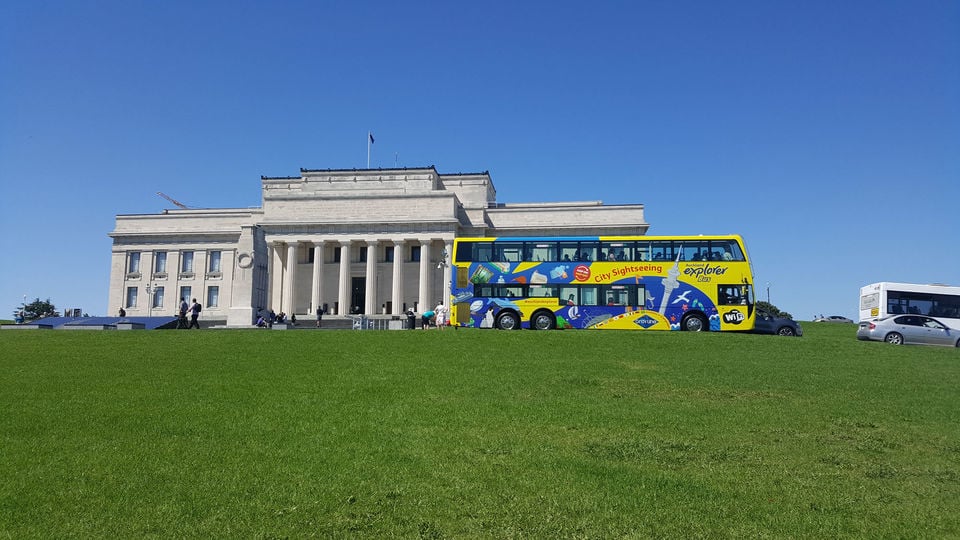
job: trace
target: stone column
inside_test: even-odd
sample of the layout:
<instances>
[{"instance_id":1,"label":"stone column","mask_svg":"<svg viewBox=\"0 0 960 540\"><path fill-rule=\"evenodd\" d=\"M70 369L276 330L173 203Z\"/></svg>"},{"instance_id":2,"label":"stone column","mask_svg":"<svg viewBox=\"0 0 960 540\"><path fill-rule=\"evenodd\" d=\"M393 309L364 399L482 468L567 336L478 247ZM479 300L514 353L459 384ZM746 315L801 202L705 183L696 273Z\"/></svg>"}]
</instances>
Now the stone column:
<instances>
[{"instance_id":1,"label":"stone column","mask_svg":"<svg viewBox=\"0 0 960 540\"><path fill-rule=\"evenodd\" d=\"M350 313L351 309L351 300L350 296L351 290L350 260L351 250L351 241L348 240L340 242L340 269L338 297L339 307L338 315L346 315Z\"/></svg>"},{"instance_id":2,"label":"stone column","mask_svg":"<svg viewBox=\"0 0 960 540\"><path fill-rule=\"evenodd\" d=\"M430 278L431 274L430 269L431 264L430 259L430 242L422 240L420 242L421 251L420 256L419 294L419 312L425 312L435 307L430 304L431 299L430 296Z\"/></svg>"},{"instance_id":3,"label":"stone column","mask_svg":"<svg viewBox=\"0 0 960 540\"><path fill-rule=\"evenodd\" d=\"M446 257L444 261L443 274L442 300L449 310L452 306L451 292L452 286L451 280L452 278L452 264L453 244L451 240L445 244Z\"/></svg>"},{"instance_id":4,"label":"stone column","mask_svg":"<svg viewBox=\"0 0 960 540\"><path fill-rule=\"evenodd\" d=\"M365 295L364 314L369 315L378 314L379 312L376 302L377 296L376 270L377 260L376 254L378 245L377 241L368 241L366 248L367 261L366 264Z\"/></svg>"},{"instance_id":5,"label":"stone column","mask_svg":"<svg viewBox=\"0 0 960 540\"><path fill-rule=\"evenodd\" d=\"M311 316L315 316L317 308L322 306L322 289L323 265L324 241L314 242L314 256L311 301Z\"/></svg>"},{"instance_id":6,"label":"stone column","mask_svg":"<svg viewBox=\"0 0 960 540\"><path fill-rule=\"evenodd\" d=\"M289 316L295 314L296 304L295 299L296 291L295 284L296 280L297 254L298 242L294 241L287 244L286 263L286 272L284 280L283 295L283 299L281 305L281 309Z\"/></svg>"},{"instance_id":7,"label":"stone column","mask_svg":"<svg viewBox=\"0 0 960 540\"><path fill-rule=\"evenodd\" d=\"M280 252L283 245L279 242L270 243L270 267L268 271L270 281L268 305L264 307L268 310L273 308L277 313L281 309L282 299L283 269L283 263Z\"/></svg>"},{"instance_id":8,"label":"stone column","mask_svg":"<svg viewBox=\"0 0 960 540\"><path fill-rule=\"evenodd\" d=\"M404 261L404 242L402 241L394 241L393 273L392 294L391 300L392 302L392 314L397 315L402 314L403 282L402 283L403 276L402 269Z\"/></svg>"},{"instance_id":9,"label":"stone column","mask_svg":"<svg viewBox=\"0 0 960 540\"><path fill-rule=\"evenodd\" d=\"M263 298L258 298L255 305L254 300L255 275L257 264L263 262L255 260L255 243L256 227L252 225L241 226L241 233L237 243L235 256L230 258L224 257L224 263L223 270L225 278L232 271L233 277L230 287L231 295L231 301L227 318L227 325L233 327L248 327L255 322L256 310L262 307ZM170 261L168 256L168 270Z\"/></svg>"}]
</instances>

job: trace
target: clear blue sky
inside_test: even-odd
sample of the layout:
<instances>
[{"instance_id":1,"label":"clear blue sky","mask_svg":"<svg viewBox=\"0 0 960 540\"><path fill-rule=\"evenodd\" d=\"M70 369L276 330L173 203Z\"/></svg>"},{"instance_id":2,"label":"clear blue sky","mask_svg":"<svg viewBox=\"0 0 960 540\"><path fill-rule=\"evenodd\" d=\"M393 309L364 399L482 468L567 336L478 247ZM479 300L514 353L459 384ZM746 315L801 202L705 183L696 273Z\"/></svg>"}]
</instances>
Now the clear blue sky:
<instances>
[{"instance_id":1,"label":"clear blue sky","mask_svg":"<svg viewBox=\"0 0 960 540\"><path fill-rule=\"evenodd\" d=\"M442 173L490 171L501 202L580 200L644 204L651 234L741 233L748 243L760 294L801 320L820 313L856 317L859 286L881 280L960 283L960 3L953 1L815 1L429 2L279 2L13 1L0 5L0 169L3 270L0 274L0 317L7 317L26 295L100 315L115 311L107 302L112 231L116 214L155 213L171 205L154 194L159 190L197 208L260 206L260 176L298 175L300 168L364 168L367 133L374 131L373 167L434 165Z\"/></svg>"}]
</instances>

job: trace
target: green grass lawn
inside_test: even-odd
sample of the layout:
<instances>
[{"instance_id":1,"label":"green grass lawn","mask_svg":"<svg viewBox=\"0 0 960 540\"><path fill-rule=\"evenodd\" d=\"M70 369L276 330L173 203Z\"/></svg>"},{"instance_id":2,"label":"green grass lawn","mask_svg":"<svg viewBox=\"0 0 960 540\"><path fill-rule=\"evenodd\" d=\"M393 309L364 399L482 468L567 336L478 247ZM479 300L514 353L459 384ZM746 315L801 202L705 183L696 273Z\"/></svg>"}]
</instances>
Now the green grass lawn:
<instances>
[{"instance_id":1,"label":"green grass lawn","mask_svg":"<svg viewBox=\"0 0 960 540\"><path fill-rule=\"evenodd\" d=\"M804 338L724 334L563 331L542 333L468 330L383 332L242 330L175 332L0 331L0 538L86 537L494 537L960 537L960 350L857 342L853 325L804 324Z\"/></svg>"}]
</instances>

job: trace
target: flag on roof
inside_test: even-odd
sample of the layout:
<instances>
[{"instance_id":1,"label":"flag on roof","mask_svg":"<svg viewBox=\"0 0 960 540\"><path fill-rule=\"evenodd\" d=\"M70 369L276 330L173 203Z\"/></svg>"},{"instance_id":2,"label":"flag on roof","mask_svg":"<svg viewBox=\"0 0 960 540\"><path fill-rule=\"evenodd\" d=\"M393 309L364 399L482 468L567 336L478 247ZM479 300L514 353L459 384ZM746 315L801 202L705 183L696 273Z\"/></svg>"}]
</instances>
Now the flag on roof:
<instances>
[{"instance_id":1,"label":"flag on roof","mask_svg":"<svg viewBox=\"0 0 960 540\"><path fill-rule=\"evenodd\" d=\"M375 142L373 137L372 132L368 132L369 140L372 145Z\"/></svg>"}]
</instances>

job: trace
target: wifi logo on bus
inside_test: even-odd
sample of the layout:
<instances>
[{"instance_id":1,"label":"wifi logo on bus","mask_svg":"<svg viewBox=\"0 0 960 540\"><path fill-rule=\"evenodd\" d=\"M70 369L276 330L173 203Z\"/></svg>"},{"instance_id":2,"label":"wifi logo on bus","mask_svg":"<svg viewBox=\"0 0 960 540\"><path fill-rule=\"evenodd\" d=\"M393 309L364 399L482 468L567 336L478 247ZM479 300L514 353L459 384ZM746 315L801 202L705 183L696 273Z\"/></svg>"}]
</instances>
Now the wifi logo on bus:
<instances>
[{"instance_id":1,"label":"wifi logo on bus","mask_svg":"<svg viewBox=\"0 0 960 540\"><path fill-rule=\"evenodd\" d=\"M723 318L724 322L734 324L739 324L744 321L746 317L743 313L735 309L725 314L724 313Z\"/></svg>"}]
</instances>

